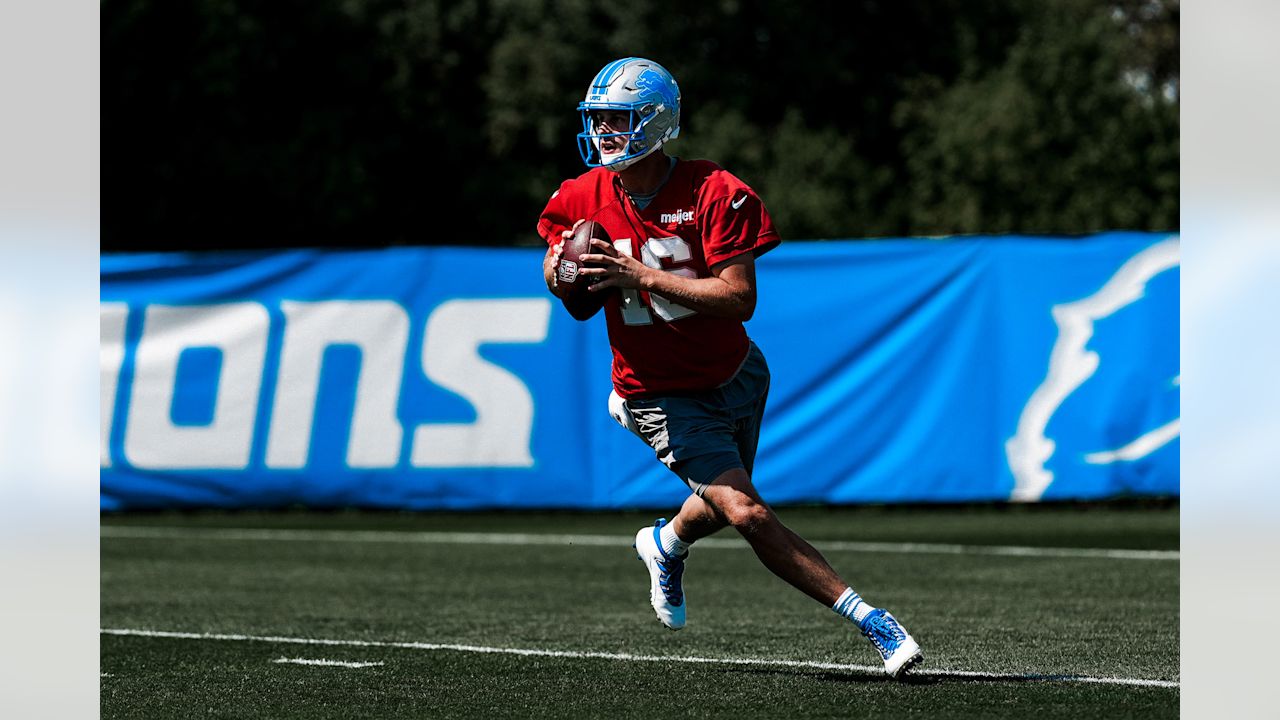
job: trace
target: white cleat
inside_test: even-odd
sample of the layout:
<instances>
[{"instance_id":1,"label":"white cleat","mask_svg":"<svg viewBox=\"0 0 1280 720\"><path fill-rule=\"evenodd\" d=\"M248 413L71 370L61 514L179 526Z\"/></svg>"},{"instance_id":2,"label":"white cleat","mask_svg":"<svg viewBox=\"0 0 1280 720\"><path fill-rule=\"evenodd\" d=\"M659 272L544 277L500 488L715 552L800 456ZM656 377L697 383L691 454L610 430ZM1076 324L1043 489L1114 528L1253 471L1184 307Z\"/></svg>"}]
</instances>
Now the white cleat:
<instances>
[{"instance_id":1,"label":"white cleat","mask_svg":"<svg viewBox=\"0 0 1280 720\"><path fill-rule=\"evenodd\" d=\"M883 659L886 673L896 679L903 678L915 666L923 662L923 654L918 644L892 615L882 608L873 611L859 623L862 632L871 642Z\"/></svg>"},{"instance_id":2,"label":"white cleat","mask_svg":"<svg viewBox=\"0 0 1280 720\"><path fill-rule=\"evenodd\" d=\"M669 556L662 550L659 539L659 531L666 523L666 519L658 519L655 525L638 530L633 546L640 560L645 563L651 578L651 604L660 622L669 629L678 630L686 625L686 611L682 580L687 552L682 556Z\"/></svg>"}]
</instances>

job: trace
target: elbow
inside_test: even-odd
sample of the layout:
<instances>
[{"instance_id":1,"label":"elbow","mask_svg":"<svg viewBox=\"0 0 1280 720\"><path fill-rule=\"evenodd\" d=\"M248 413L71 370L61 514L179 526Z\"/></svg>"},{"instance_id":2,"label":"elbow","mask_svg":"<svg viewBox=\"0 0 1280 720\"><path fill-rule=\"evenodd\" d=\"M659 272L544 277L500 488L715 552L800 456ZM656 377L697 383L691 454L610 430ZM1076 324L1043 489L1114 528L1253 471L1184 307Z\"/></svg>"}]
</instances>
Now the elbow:
<instances>
[{"instance_id":1,"label":"elbow","mask_svg":"<svg viewBox=\"0 0 1280 720\"><path fill-rule=\"evenodd\" d=\"M751 319L754 315L757 304L757 295L753 283L748 291L743 293L741 305L742 311L742 321L745 322Z\"/></svg>"}]
</instances>

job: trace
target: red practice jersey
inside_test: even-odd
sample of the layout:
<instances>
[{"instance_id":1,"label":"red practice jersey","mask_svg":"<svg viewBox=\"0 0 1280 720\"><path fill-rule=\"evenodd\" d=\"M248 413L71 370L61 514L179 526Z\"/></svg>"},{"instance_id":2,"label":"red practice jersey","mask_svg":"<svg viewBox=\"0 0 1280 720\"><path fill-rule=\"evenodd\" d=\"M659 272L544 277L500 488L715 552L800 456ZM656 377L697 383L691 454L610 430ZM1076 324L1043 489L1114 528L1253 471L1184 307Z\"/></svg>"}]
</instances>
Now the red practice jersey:
<instances>
[{"instance_id":1,"label":"red practice jersey","mask_svg":"<svg viewBox=\"0 0 1280 720\"><path fill-rule=\"evenodd\" d=\"M538 231L550 245L581 218L601 223L619 252L629 254L648 266L694 278L712 277L711 268L749 251L758 256L778 245L779 237L761 200L749 186L714 163L706 160L679 161L655 198L641 211L627 195L616 173L600 167L565 182L550 199L539 220ZM612 380L619 395L630 398L709 390L732 378L748 353L748 339L741 321L701 314L661 297L633 289L619 289L604 306L613 358Z\"/></svg>"}]
</instances>

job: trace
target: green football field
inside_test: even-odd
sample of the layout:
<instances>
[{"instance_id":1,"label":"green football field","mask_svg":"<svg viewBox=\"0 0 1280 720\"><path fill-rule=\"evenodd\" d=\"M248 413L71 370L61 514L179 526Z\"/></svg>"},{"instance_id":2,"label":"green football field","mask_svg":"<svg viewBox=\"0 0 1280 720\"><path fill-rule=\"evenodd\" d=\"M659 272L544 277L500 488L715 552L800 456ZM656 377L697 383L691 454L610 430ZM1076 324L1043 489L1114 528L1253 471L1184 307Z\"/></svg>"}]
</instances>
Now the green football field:
<instances>
[{"instance_id":1,"label":"green football field","mask_svg":"<svg viewBox=\"0 0 1280 720\"><path fill-rule=\"evenodd\" d=\"M922 644L926 661L910 683L891 682L877 667L879 658L853 626L770 575L730 530L694 546L685 577L690 625L678 633L661 627L648 605L648 575L629 547L636 530L656 517L650 513L171 513L103 516L101 548L101 706L103 718L360 718L405 717L513 718L844 717L1173 717L1179 702L1178 510L1176 506L1058 506L1027 507L779 509L780 518L811 541L870 603L890 609Z\"/></svg>"}]
</instances>

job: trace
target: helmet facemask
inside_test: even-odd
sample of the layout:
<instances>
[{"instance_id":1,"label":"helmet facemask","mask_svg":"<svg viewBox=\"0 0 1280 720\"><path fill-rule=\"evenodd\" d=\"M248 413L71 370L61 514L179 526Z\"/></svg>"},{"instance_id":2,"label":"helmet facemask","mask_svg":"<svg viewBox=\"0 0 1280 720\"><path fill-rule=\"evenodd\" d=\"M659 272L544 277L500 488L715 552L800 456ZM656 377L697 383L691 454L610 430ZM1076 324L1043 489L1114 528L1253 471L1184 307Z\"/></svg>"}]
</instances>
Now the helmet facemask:
<instances>
[{"instance_id":1,"label":"helmet facemask","mask_svg":"<svg viewBox=\"0 0 1280 720\"><path fill-rule=\"evenodd\" d=\"M624 169L650 153L655 147L651 147L647 131L649 123L658 115L652 104L638 110L633 108L617 109L616 112L626 112L628 116L627 130L606 129L604 123L594 117L603 110L599 108L581 110L583 132L578 136L580 154L589 166L602 166L617 170ZM623 146L608 154L603 147L605 139L620 138Z\"/></svg>"}]
</instances>

